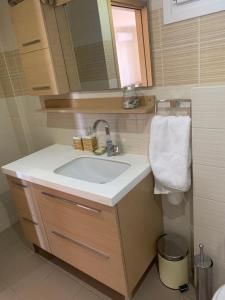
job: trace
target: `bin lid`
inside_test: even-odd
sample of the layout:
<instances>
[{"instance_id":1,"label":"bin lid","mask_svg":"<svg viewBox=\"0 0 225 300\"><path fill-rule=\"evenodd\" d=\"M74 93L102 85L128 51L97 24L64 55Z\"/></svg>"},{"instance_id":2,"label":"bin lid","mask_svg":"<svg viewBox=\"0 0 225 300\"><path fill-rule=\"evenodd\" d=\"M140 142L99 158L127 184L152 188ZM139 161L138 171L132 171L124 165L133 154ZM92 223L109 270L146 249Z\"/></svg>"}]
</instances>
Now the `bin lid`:
<instances>
[{"instance_id":1,"label":"bin lid","mask_svg":"<svg viewBox=\"0 0 225 300\"><path fill-rule=\"evenodd\" d=\"M175 234L166 234L159 239L157 244L158 252L162 257L168 260L173 261L178 261L183 259L187 256L188 252L188 247L186 242L183 237L180 236Z\"/></svg>"}]
</instances>

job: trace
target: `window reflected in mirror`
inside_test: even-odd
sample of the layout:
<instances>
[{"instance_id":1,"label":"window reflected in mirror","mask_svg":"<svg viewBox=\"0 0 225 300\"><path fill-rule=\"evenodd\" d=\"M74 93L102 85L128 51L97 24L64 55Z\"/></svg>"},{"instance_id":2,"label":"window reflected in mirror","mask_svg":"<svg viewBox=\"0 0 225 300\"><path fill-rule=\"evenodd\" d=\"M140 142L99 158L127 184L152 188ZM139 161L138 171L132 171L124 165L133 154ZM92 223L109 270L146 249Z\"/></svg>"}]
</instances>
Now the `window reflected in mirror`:
<instances>
[{"instance_id":1,"label":"window reflected in mirror","mask_svg":"<svg viewBox=\"0 0 225 300\"><path fill-rule=\"evenodd\" d=\"M141 58L143 61L143 38L142 29L139 23L140 21L140 11L133 9L126 8L113 6L112 11L114 30L116 46L118 63L119 70L120 76L121 87L127 86L132 84L139 83L139 84L146 80L144 77L142 82L141 65ZM138 36L140 41L139 45Z\"/></svg>"}]
</instances>

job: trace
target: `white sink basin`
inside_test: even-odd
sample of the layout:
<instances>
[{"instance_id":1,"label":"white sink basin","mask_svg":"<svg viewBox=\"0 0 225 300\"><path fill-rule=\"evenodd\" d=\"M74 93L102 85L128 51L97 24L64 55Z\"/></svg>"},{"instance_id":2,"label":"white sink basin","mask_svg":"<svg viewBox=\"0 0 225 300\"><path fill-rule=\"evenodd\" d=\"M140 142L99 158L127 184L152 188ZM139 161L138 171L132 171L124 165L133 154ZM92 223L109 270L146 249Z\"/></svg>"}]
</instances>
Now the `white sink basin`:
<instances>
[{"instance_id":1,"label":"white sink basin","mask_svg":"<svg viewBox=\"0 0 225 300\"><path fill-rule=\"evenodd\" d=\"M112 181L126 171L130 166L130 164L122 162L108 160L106 159L101 159L89 157L80 157L62 166L54 171L56 173L68 177L70 177L90 182L102 184Z\"/></svg>"}]
</instances>

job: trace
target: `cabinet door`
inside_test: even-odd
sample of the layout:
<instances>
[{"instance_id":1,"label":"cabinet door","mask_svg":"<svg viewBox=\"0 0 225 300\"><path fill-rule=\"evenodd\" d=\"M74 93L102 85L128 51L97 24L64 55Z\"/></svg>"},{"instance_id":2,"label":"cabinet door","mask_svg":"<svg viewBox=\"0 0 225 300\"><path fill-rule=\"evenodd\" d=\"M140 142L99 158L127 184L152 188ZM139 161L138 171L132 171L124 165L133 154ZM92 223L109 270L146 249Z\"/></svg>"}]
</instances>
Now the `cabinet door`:
<instances>
[{"instance_id":1,"label":"cabinet door","mask_svg":"<svg viewBox=\"0 0 225 300\"><path fill-rule=\"evenodd\" d=\"M81 87L82 91L100 90L118 88L120 87L120 82L119 78L116 54L116 50L114 46L114 39L111 28L111 8L110 1L104 0L99 1L97 0L85 0L79 1L72 0L65 8L66 13L73 45L73 50L75 54ZM58 20L59 29L60 31L64 30L62 23ZM67 50L66 46L63 51Z\"/></svg>"},{"instance_id":2,"label":"cabinet door","mask_svg":"<svg viewBox=\"0 0 225 300\"><path fill-rule=\"evenodd\" d=\"M47 234L52 253L77 268L121 293L126 293L126 285L123 264L123 260L120 242L119 230L117 222L117 217L113 208L99 204L77 197L60 192L48 189L44 187L37 187L34 191L39 205Z\"/></svg>"},{"instance_id":3,"label":"cabinet door","mask_svg":"<svg viewBox=\"0 0 225 300\"><path fill-rule=\"evenodd\" d=\"M25 74L27 86L30 95L54 95L59 93L55 75L56 75L54 69L52 61L51 56L48 49L39 50L32 52L26 53L21 55L22 62Z\"/></svg>"},{"instance_id":4,"label":"cabinet door","mask_svg":"<svg viewBox=\"0 0 225 300\"><path fill-rule=\"evenodd\" d=\"M47 36L43 14L41 2L36 0L25 0L12 7L11 6L11 11L12 21L15 29L18 45L21 53L24 53L40 49L47 48L48 46Z\"/></svg>"},{"instance_id":5,"label":"cabinet door","mask_svg":"<svg viewBox=\"0 0 225 300\"><path fill-rule=\"evenodd\" d=\"M33 197L32 186L31 184L25 181L12 177L8 177L8 179L12 194L15 205L23 228L25 238L34 244L49 252L49 247L46 234L45 233L44 228L40 214L35 198Z\"/></svg>"}]
</instances>

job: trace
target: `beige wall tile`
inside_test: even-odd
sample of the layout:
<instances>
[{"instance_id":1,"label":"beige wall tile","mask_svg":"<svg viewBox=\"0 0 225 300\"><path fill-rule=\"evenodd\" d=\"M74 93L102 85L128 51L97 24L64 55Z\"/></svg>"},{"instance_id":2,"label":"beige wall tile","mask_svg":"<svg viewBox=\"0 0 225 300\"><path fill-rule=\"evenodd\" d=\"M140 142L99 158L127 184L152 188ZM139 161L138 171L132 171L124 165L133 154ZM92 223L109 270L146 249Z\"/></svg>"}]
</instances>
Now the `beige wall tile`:
<instances>
[{"instance_id":1,"label":"beige wall tile","mask_svg":"<svg viewBox=\"0 0 225 300\"><path fill-rule=\"evenodd\" d=\"M220 12L200 17L200 41L202 46L207 46L208 42L212 42L220 39L224 39L225 33L225 21L224 23L225 15L225 10Z\"/></svg>"},{"instance_id":2,"label":"beige wall tile","mask_svg":"<svg viewBox=\"0 0 225 300\"><path fill-rule=\"evenodd\" d=\"M225 129L211 129L193 128L192 140L193 148L193 158L194 164L201 164L215 166L220 168L221 167L225 168Z\"/></svg>"},{"instance_id":3,"label":"beige wall tile","mask_svg":"<svg viewBox=\"0 0 225 300\"><path fill-rule=\"evenodd\" d=\"M220 168L209 166L202 165L198 164L195 163L193 167L194 192L194 196L206 199L212 199L216 201L225 202L225 186L224 182L225 174L225 170L224 168Z\"/></svg>"},{"instance_id":4,"label":"beige wall tile","mask_svg":"<svg viewBox=\"0 0 225 300\"><path fill-rule=\"evenodd\" d=\"M161 47L161 24L162 26L161 17L161 11L159 8L158 10L154 10L150 12L150 17L151 35L151 47L153 50L160 49Z\"/></svg>"},{"instance_id":5,"label":"beige wall tile","mask_svg":"<svg viewBox=\"0 0 225 300\"><path fill-rule=\"evenodd\" d=\"M206 229L213 230L221 233L224 234L225 222L225 217L224 219L225 211L225 203L219 202L212 200L208 200L205 198L201 198L197 196L194 196L194 226L200 226Z\"/></svg>"},{"instance_id":6,"label":"beige wall tile","mask_svg":"<svg viewBox=\"0 0 225 300\"><path fill-rule=\"evenodd\" d=\"M186 20L185 21L173 23L174 24L164 25L162 28L162 45L163 49L165 49L173 47L184 46L188 46L191 44L196 44L198 43L199 23L197 18L194 19ZM193 50L194 52L194 47Z\"/></svg>"},{"instance_id":7,"label":"beige wall tile","mask_svg":"<svg viewBox=\"0 0 225 300\"><path fill-rule=\"evenodd\" d=\"M159 9L163 7L163 5L162 0L151 0L150 3L150 9L153 10Z\"/></svg>"},{"instance_id":8,"label":"beige wall tile","mask_svg":"<svg viewBox=\"0 0 225 300\"><path fill-rule=\"evenodd\" d=\"M153 82L154 86L162 86L163 84L163 72L162 55L162 50L155 50L153 51L152 52L152 56L153 60L152 60L153 78Z\"/></svg>"},{"instance_id":9,"label":"beige wall tile","mask_svg":"<svg viewBox=\"0 0 225 300\"><path fill-rule=\"evenodd\" d=\"M200 82L202 83L206 83L221 82L225 81L225 38L217 41L213 40L208 41L206 47L204 42L202 45L201 43L200 48Z\"/></svg>"},{"instance_id":10,"label":"beige wall tile","mask_svg":"<svg viewBox=\"0 0 225 300\"><path fill-rule=\"evenodd\" d=\"M194 45L189 45L167 49L163 49L163 62L164 80L164 84L167 85L191 84L198 84L198 48L197 44L192 44Z\"/></svg>"},{"instance_id":11,"label":"beige wall tile","mask_svg":"<svg viewBox=\"0 0 225 300\"><path fill-rule=\"evenodd\" d=\"M192 111L193 127L206 128L225 128L224 116L225 114L225 86L221 86L219 87L208 87L194 88L192 91Z\"/></svg>"}]
</instances>

